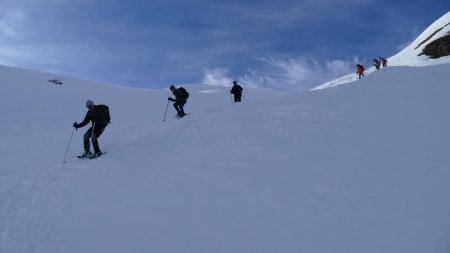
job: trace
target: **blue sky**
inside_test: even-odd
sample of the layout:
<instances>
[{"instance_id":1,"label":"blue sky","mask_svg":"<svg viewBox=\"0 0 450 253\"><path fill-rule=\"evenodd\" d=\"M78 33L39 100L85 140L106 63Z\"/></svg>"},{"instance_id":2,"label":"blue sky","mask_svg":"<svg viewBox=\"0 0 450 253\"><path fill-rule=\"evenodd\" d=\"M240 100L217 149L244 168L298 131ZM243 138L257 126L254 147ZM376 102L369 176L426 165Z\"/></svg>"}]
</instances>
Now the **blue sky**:
<instances>
[{"instance_id":1,"label":"blue sky","mask_svg":"<svg viewBox=\"0 0 450 253\"><path fill-rule=\"evenodd\" d=\"M140 87L162 88L174 84L211 83L218 85L229 85L233 79L247 86L256 86L287 90L304 90L353 71L354 61L369 65L372 58L380 56L392 56L409 43L433 22L448 11L450 6L448 0L397 1L387 0L264 0L260 1L240 0L213 1L203 0L126 0L16 0L12 1L0 0L0 64L33 69L90 80Z\"/></svg>"}]
</instances>

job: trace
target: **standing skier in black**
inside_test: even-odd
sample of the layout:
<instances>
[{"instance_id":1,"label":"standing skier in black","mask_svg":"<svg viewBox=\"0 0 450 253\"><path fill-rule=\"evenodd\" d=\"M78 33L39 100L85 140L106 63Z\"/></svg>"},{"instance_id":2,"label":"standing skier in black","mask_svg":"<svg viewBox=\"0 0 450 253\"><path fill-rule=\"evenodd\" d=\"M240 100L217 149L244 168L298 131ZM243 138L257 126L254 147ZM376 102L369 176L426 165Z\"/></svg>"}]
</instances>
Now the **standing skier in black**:
<instances>
[{"instance_id":1,"label":"standing skier in black","mask_svg":"<svg viewBox=\"0 0 450 253\"><path fill-rule=\"evenodd\" d=\"M241 102L242 93L243 89L240 85L238 85L236 81L233 81L233 86L231 90L230 91L231 94L234 94L234 100L235 104L237 102Z\"/></svg>"},{"instance_id":2,"label":"standing skier in black","mask_svg":"<svg viewBox=\"0 0 450 253\"><path fill-rule=\"evenodd\" d=\"M186 114L184 111L184 106L187 102L187 98L189 97L189 93L182 87L181 87L177 89L173 84L172 86L171 84L170 89L175 97L175 99L171 97L168 97L168 100L176 103L172 104L177 112L177 116L180 118L185 116Z\"/></svg>"},{"instance_id":3,"label":"standing skier in black","mask_svg":"<svg viewBox=\"0 0 450 253\"><path fill-rule=\"evenodd\" d=\"M93 157L100 156L103 154L99 148L98 139L103 132L107 125L110 121L109 110L108 106L104 105L95 105L93 101L87 99L86 106L88 110L84 119L81 123L74 122L73 127L77 128L75 129L81 128L88 124L91 120L92 125L86 132L83 137L85 153L80 157ZM93 155L90 150L90 144L89 139L91 139L95 153Z\"/></svg>"}]
</instances>

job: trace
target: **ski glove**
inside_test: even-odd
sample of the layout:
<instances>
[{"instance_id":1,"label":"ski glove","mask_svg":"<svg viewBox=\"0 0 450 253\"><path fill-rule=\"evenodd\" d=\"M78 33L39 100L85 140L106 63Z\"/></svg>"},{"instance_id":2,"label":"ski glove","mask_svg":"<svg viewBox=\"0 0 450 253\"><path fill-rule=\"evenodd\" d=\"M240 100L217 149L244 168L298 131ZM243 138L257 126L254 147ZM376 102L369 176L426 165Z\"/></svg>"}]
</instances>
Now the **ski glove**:
<instances>
[{"instance_id":1,"label":"ski glove","mask_svg":"<svg viewBox=\"0 0 450 253\"><path fill-rule=\"evenodd\" d=\"M78 126L77 122L74 122L73 127L77 129L78 127Z\"/></svg>"},{"instance_id":2,"label":"ski glove","mask_svg":"<svg viewBox=\"0 0 450 253\"><path fill-rule=\"evenodd\" d=\"M173 102L176 100L170 97L168 97L169 102L170 101L174 101Z\"/></svg>"}]
</instances>

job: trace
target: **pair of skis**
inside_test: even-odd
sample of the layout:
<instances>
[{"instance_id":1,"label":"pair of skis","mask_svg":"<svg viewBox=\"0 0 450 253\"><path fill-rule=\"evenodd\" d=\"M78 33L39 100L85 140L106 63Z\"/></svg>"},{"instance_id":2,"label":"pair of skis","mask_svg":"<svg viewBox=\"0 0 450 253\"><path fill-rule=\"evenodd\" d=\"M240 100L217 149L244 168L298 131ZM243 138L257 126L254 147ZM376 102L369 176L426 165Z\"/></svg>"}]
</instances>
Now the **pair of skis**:
<instances>
[{"instance_id":1,"label":"pair of skis","mask_svg":"<svg viewBox=\"0 0 450 253\"><path fill-rule=\"evenodd\" d=\"M80 159L96 159L101 157L106 154L108 153L106 152L105 152L100 155L95 154L85 155L78 155L77 157Z\"/></svg>"}]
</instances>

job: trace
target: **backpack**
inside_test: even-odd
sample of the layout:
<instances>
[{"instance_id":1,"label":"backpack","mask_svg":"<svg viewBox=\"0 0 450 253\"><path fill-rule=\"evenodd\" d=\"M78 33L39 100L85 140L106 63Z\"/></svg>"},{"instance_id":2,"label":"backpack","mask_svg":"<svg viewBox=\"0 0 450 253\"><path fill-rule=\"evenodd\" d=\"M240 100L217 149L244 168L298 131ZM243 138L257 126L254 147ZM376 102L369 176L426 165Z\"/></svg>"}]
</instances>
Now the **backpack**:
<instances>
[{"instance_id":1,"label":"backpack","mask_svg":"<svg viewBox=\"0 0 450 253\"><path fill-rule=\"evenodd\" d=\"M187 90L182 87L179 88L179 89L183 98L185 99L189 98L189 93L186 91Z\"/></svg>"},{"instance_id":2,"label":"backpack","mask_svg":"<svg viewBox=\"0 0 450 253\"><path fill-rule=\"evenodd\" d=\"M234 94L241 94L243 89L242 88L241 86L236 84L235 86L234 84L231 90L231 93Z\"/></svg>"},{"instance_id":3,"label":"backpack","mask_svg":"<svg viewBox=\"0 0 450 253\"><path fill-rule=\"evenodd\" d=\"M101 104L96 107L100 109L100 110L104 116L107 123L109 124L111 120L109 109L110 108L106 105Z\"/></svg>"}]
</instances>

